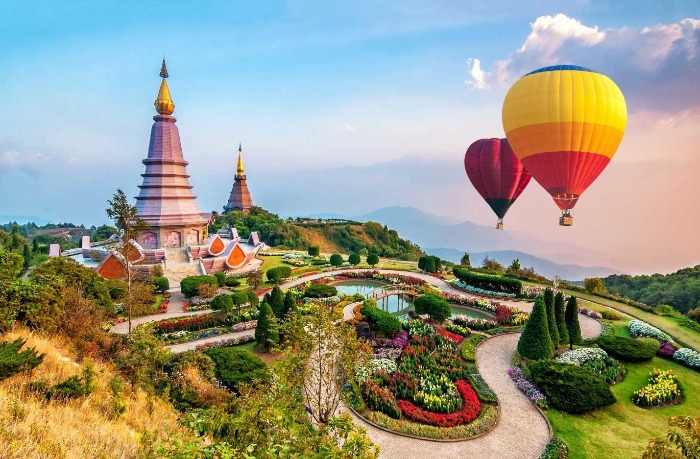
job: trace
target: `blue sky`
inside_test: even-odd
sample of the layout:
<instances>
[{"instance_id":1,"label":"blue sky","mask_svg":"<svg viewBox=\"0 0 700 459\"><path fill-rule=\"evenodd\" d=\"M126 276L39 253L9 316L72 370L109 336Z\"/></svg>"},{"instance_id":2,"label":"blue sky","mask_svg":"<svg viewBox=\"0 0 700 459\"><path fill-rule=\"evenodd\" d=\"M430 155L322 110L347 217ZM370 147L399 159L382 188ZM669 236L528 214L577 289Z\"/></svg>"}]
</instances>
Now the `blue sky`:
<instances>
[{"instance_id":1,"label":"blue sky","mask_svg":"<svg viewBox=\"0 0 700 459\"><path fill-rule=\"evenodd\" d=\"M203 210L218 210L227 199L235 166L235 149L241 140L254 201L284 215L326 212L359 214L387 205L414 205L427 211L491 225L493 217L468 184L461 163L468 144L481 137L503 136L499 110L511 79L552 60L592 64L619 83L631 108L628 132L614 163L576 206L582 223L565 234L551 223L557 211L542 190L528 190L508 216L518 228L556 239L600 243L594 231L625 211L637 236L630 243L626 227L602 242L611 248L627 242L641 248L673 232L677 246L660 249L682 252L695 240L694 231L678 229L665 217L647 229L648 211L691 214L691 221L700 223L700 215L690 206L667 209L666 204L700 190L686 173L698 164L696 126L700 116L696 70L700 68L700 25L682 20L700 16L698 1L552 1L472 2L411 0L392 2L363 1L215 2L1 2L0 20L0 213L98 224L105 221L104 204L118 186L135 196L146 153L161 56L166 55L171 76L169 82L191 179ZM629 204L630 198L609 199L610 194L622 194L663 168L670 184L689 184L691 190L660 184L643 209ZM691 263L700 253L691 253L672 262ZM484 75L472 72L476 58Z\"/></svg>"}]
</instances>

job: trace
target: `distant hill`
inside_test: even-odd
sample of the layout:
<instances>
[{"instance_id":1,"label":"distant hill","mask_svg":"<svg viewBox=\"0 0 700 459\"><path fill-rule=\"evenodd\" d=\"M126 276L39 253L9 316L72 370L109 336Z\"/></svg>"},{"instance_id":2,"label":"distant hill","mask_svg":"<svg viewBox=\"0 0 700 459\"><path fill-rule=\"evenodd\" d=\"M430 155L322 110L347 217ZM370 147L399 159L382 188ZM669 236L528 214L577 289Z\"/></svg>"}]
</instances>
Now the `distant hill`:
<instances>
[{"instance_id":1,"label":"distant hill","mask_svg":"<svg viewBox=\"0 0 700 459\"><path fill-rule=\"evenodd\" d=\"M480 252L470 252L470 258L473 265L480 266L484 258L488 257L497 261L505 266L509 266L514 259L518 259L523 268L531 267L539 274L551 279L558 275L562 280L575 281L580 281L587 277L604 277L615 273L613 269L602 267L589 267L572 264L561 264L525 253L517 251L507 250L502 251ZM427 253L458 264L464 252L455 249L435 248L425 248Z\"/></svg>"},{"instance_id":2,"label":"distant hill","mask_svg":"<svg viewBox=\"0 0 700 459\"><path fill-rule=\"evenodd\" d=\"M38 226L42 226L53 222L39 217L31 216L2 215L0 215L0 225L15 222L22 225L32 222Z\"/></svg>"}]
</instances>

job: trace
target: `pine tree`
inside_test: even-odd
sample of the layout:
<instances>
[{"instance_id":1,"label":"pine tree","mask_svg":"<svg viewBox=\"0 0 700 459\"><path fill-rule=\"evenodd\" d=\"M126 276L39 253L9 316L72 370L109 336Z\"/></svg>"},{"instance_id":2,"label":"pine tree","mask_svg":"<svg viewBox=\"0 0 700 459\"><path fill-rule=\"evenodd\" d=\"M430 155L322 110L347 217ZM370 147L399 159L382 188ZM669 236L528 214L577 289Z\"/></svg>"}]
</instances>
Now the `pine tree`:
<instances>
[{"instance_id":1,"label":"pine tree","mask_svg":"<svg viewBox=\"0 0 700 459\"><path fill-rule=\"evenodd\" d=\"M522 333L518 343L517 349L521 356L530 359L537 360L551 358L554 348L549 332L546 309L543 298L540 295L536 300L531 314Z\"/></svg>"},{"instance_id":2,"label":"pine tree","mask_svg":"<svg viewBox=\"0 0 700 459\"><path fill-rule=\"evenodd\" d=\"M279 318L283 318L285 310L284 299L284 294L279 286L275 286L270 293L269 298L269 304L275 317Z\"/></svg>"},{"instance_id":3,"label":"pine tree","mask_svg":"<svg viewBox=\"0 0 700 459\"><path fill-rule=\"evenodd\" d=\"M272 346L278 343L279 339L279 331L272 312L270 305L266 303L262 303L260 306L260 311L255 332L255 338L258 348L264 352L268 352Z\"/></svg>"},{"instance_id":4,"label":"pine tree","mask_svg":"<svg viewBox=\"0 0 700 459\"><path fill-rule=\"evenodd\" d=\"M578 315L578 308L575 296L571 296L568 301L566 308L565 315L566 325L569 335L570 349L573 349L573 344L582 344L582 339Z\"/></svg>"},{"instance_id":5,"label":"pine tree","mask_svg":"<svg viewBox=\"0 0 700 459\"><path fill-rule=\"evenodd\" d=\"M558 292L555 297L554 305L555 313L555 317L559 334L559 343L563 345L569 344L569 337L568 330L566 325L565 316L565 306L564 295L562 292Z\"/></svg>"},{"instance_id":6,"label":"pine tree","mask_svg":"<svg viewBox=\"0 0 700 459\"><path fill-rule=\"evenodd\" d=\"M32 253L36 255L38 252L39 254L39 246L38 241L35 237L32 242Z\"/></svg>"},{"instance_id":7,"label":"pine tree","mask_svg":"<svg viewBox=\"0 0 700 459\"><path fill-rule=\"evenodd\" d=\"M544 293L544 299L547 315L549 332L552 342L556 348L560 340L558 329L556 321L556 317L554 303L554 294L551 288L547 288Z\"/></svg>"},{"instance_id":8,"label":"pine tree","mask_svg":"<svg viewBox=\"0 0 700 459\"><path fill-rule=\"evenodd\" d=\"M282 317L285 321L290 312L293 312L296 308L296 297L292 291L288 290L285 294L284 299L284 308Z\"/></svg>"},{"instance_id":9,"label":"pine tree","mask_svg":"<svg viewBox=\"0 0 700 459\"><path fill-rule=\"evenodd\" d=\"M32 257L30 249L28 244L24 244L23 248L24 268L25 270L29 268Z\"/></svg>"}]
</instances>

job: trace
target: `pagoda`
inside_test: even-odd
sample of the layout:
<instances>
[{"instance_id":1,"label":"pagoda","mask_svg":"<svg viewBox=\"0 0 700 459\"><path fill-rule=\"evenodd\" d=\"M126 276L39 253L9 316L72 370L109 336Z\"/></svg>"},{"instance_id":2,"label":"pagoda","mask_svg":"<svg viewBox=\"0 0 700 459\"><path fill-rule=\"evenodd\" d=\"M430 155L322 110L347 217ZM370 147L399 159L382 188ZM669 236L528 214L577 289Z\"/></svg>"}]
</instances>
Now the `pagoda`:
<instances>
[{"instance_id":1,"label":"pagoda","mask_svg":"<svg viewBox=\"0 0 700 459\"><path fill-rule=\"evenodd\" d=\"M248 212L253 205L249 190L247 186L243 163L241 146L239 143L237 168L233 186L227 203L224 207L224 215L232 211L239 211Z\"/></svg>"},{"instance_id":2,"label":"pagoda","mask_svg":"<svg viewBox=\"0 0 700 459\"><path fill-rule=\"evenodd\" d=\"M162 79L159 92L154 104L157 114L153 119L147 158L142 161L145 166L145 172L141 175L143 179L136 201L137 214L150 225L150 229L141 233L138 241L144 249L169 248L177 248L200 244L207 240L207 226L211 216L201 211L192 190L186 168L189 163L184 159L176 119L172 115L175 105L171 98L166 80L169 76L164 58L160 74Z\"/></svg>"}]
</instances>

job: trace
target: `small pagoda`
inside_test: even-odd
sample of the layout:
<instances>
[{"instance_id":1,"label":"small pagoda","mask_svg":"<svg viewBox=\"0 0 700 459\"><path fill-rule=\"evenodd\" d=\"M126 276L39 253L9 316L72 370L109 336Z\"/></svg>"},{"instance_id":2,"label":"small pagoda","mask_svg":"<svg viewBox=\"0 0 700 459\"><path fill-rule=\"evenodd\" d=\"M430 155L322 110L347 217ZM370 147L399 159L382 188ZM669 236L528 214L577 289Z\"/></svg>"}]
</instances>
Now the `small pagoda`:
<instances>
[{"instance_id":1,"label":"small pagoda","mask_svg":"<svg viewBox=\"0 0 700 459\"><path fill-rule=\"evenodd\" d=\"M244 170L242 155L242 148L239 143L237 168L233 186L227 203L224 207L224 215L232 211L239 211L248 212L251 208L253 204L246 181L246 177Z\"/></svg>"},{"instance_id":2,"label":"small pagoda","mask_svg":"<svg viewBox=\"0 0 700 459\"><path fill-rule=\"evenodd\" d=\"M136 199L137 214L150 225L150 229L141 233L138 242L145 249L168 248L179 248L202 243L208 239L207 228L211 216L201 211L192 190L186 168L189 163L184 159L176 119L172 115L175 105L171 98L166 80L169 76L164 58L160 74L162 79L159 92L154 104L157 113L151 131L148 155L142 162L145 166L140 192Z\"/></svg>"}]
</instances>

